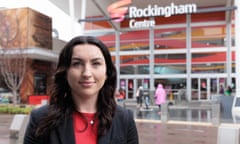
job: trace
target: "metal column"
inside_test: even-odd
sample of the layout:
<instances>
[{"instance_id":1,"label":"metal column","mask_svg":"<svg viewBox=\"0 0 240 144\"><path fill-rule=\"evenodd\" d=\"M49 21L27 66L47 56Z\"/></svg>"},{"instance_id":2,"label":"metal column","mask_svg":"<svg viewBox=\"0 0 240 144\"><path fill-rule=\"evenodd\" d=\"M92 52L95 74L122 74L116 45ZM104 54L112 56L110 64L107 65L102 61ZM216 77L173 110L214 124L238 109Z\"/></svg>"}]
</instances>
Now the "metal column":
<instances>
[{"instance_id":1,"label":"metal column","mask_svg":"<svg viewBox=\"0 0 240 144\"><path fill-rule=\"evenodd\" d=\"M186 87L187 91L187 100L190 101L191 99L191 93L192 95L191 90L192 92L191 88L192 90L191 85L191 63L192 65L191 61L192 57L191 52L191 16L192 15L188 14L186 16L186 47L187 51L186 56L186 65L187 79L187 83Z\"/></svg>"},{"instance_id":2,"label":"metal column","mask_svg":"<svg viewBox=\"0 0 240 144\"><path fill-rule=\"evenodd\" d=\"M149 70L150 74L150 96L152 96L155 89L154 84L154 29L152 28L150 28L149 33L149 43L150 55L149 62L150 72Z\"/></svg>"},{"instance_id":3,"label":"metal column","mask_svg":"<svg viewBox=\"0 0 240 144\"><path fill-rule=\"evenodd\" d=\"M232 45L231 34L231 20L229 21L227 21L226 26L227 33L226 34L226 45L227 49L226 58L226 65L227 81L227 86L231 86L232 82L231 74L232 72L232 53L231 49Z\"/></svg>"},{"instance_id":4,"label":"metal column","mask_svg":"<svg viewBox=\"0 0 240 144\"><path fill-rule=\"evenodd\" d=\"M115 58L115 65L117 72L117 89L119 89L120 83L120 78L119 80L120 76L120 35L119 31L116 31L115 34L115 39L116 37L115 42L116 42L115 45L116 49L115 50L116 53Z\"/></svg>"},{"instance_id":5,"label":"metal column","mask_svg":"<svg viewBox=\"0 0 240 144\"><path fill-rule=\"evenodd\" d=\"M87 6L86 0L81 0L81 12L80 19L85 19L86 17L86 4ZM83 32L85 28L84 29L85 24L84 23L80 23L81 27L81 31Z\"/></svg>"}]
</instances>

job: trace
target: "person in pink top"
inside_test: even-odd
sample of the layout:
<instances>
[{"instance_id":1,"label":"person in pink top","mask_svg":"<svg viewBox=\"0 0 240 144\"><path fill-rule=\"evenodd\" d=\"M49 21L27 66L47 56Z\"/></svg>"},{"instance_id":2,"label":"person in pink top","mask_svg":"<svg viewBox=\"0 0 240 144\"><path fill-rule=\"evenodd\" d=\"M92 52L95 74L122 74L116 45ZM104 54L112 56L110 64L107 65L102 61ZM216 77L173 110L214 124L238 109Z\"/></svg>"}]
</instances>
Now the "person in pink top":
<instances>
[{"instance_id":1,"label":"person in pink top","mask_svg":"<svg viewBox=\"0 0 240 144\"><path fill-rule=\"evenodd\" d=\"M159 113L161 113L161 104L166 102L166 93L165 89L164 89L162 84L158 84L157 88L155 92L155 104L159 106Z\"/></svg>"}]
</instances>

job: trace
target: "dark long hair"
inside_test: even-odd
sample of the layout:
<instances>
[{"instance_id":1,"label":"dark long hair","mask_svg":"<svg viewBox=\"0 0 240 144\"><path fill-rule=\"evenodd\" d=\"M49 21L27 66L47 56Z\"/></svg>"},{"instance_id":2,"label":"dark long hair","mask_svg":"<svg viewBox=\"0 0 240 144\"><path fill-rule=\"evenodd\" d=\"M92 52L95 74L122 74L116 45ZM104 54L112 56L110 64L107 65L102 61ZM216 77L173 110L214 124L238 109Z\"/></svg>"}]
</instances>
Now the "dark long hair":
<instances>
[{"instance_id":1,"label":"dark long hair","mask_svg":"<svg viewBox=\"0 0 240 144\"><path fill-rule=\"evenodd\" d=\"M67 71L70 66L73 52L73 48L77 45L86 44L91 44L97 46L101 51L104 57L107 69L106 74L107 78L102 88L100 89L97 102L97 116L99 121L98 130L98 136L104 135L104 134L111 126L114 113L116 107L116 103L114 97L114 91L116 87L116 70L111 58L111 56L106 45L95 37L87 36L78 36L69 41L62 50L59 55L59 59L54 77L53 86L50 99L49 110L48 115L41 120L36 130L35 135L38 137L45 136L49 134L51 130L63 123L65 119L70 117L74 109L74 104L72 96L70 92L70 88L66 78Z\"/></svg>"}]
</instances>

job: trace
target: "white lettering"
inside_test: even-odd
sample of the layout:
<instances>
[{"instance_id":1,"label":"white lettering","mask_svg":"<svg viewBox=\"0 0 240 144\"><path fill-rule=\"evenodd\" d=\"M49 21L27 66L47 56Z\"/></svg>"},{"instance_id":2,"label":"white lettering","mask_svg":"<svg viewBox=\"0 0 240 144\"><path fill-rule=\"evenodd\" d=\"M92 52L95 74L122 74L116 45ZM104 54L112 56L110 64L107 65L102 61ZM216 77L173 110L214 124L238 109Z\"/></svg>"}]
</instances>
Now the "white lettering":
<instances>
[{"instance_id":1,"label":"white lettering","mask_svg":"<svg viewBox=\"0 0 240 144\"><path fill-rule=\"evenodd\" d=\"M164 12L165 17L169 17L173 14L172 13L171 11L172 11L171 7L165 7Z\"/></svg>"},{"instance_id":2,"label":"white lettering","mask_svg":"<svg viewBox=\"0 0 240 144\"><path fill-rule=\"evenodd\" d=\"M129 22L129 27L132 28L148 28L156 26L155 25L155 21L154 20L150 20L136 21L135 19L131 19Z\"/></svg>"},{"instance_id":3,"label":"white lettering","mask_svg":"<svg viewBox=\"0 0 240 144\"><path fill-rule=\"evenodd\" d=\"M185 7L181 5L180 5L178 9L176 10L176 14L181 14L185 13Z\"/></svg>"},{"instance_id":4,"label":"white lettering","mask_svg":"<svg viewBox=\"0 0 240 144\"><path fill-rule=\"evenodd\" d=\"M150 12L149 11L146 7L144 10L143 8L143 17L147 17Z\"/></svg>"},{"instance_id":5,"label":"white lettering","mask_svg":"<svg viewBox=\"0 0 240 144\"><path fill-rule=\"evenodd\" d=\"M193 13L197 11L197 7L196 4L190 4L180 5L176 5L173 3L171 3L170 6L160 7L156 5L152 6L153 5L148 5L148 7L141 9L140 7L139 9L133 6L129 8L129 18L136 18L145 17L158 16L162 16L169 17L173 15L180 14L189 13Z\"/></svg>"},{"instance_id":6,"label":"white lettering","mask_svg":"<svg viewBox=\"0 0 240 144\"><path fill-rule=\"evenodd\" d=\"M135 19L131 19L129 22L129 26L130 28L134 28L134 25Z\"/></svg>"},{"instance_id":7,"label":"white lettering","mask_svg":"<svg viewBox=\"0 0 240 144\"><path fill-rule=\"evenodd\" d=\"M129 16L130 18L137 17L136 13L137 9L136 7L130 7L129 10Z\"/></svg>"}]
</instances>

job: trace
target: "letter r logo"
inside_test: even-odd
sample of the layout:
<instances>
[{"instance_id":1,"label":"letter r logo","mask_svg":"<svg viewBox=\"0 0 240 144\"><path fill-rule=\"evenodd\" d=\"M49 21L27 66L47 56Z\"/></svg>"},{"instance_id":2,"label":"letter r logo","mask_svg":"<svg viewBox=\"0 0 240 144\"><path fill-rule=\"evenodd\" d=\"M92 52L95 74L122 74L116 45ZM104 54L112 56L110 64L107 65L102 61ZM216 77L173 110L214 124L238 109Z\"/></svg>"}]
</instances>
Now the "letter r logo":
<instances>
[{"instance_id":1,"label":"letter r logo","mask_svg":"<svg viewBox=\"0 0 240 144\"><path fill-rule=\"evenodd\" d=\"M124 20L124 16L127 12L128 11L128 7L123 7L130 4L131 4L131 0L122 0L115 2L108 6L107 10L110 15L111 18L116 20L113 21L120 22Z\"/></svg>"}]
</instances>

